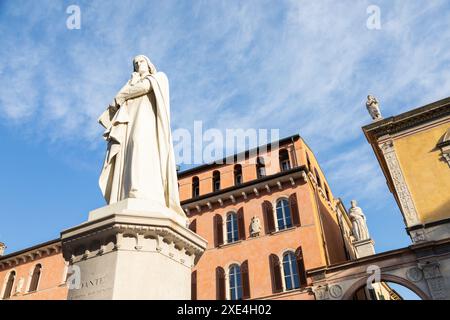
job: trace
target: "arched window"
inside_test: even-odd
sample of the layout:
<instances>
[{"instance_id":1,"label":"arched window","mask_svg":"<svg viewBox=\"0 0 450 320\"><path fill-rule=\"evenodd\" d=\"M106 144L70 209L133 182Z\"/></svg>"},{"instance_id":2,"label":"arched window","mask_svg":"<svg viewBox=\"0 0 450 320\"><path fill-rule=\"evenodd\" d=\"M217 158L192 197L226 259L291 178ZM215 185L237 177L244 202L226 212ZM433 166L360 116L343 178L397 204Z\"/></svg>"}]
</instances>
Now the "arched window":
<instances>
[{"instance_id":1,"label":"arched window","mask_svg":"<svg viewBox=\"0 0 450 320\"><path fill-rule=\"evenodd\" d=\"M200 193L199 190L199 178L195 176L195 177L192 178L192 196L193 198L198 197Z\"/></svg>"},{"instance_id":2,"label":"arched window","mask_svg":"<svg viewBox=\"0 0 450 320\"><path fill-rule=\"evenodd\" d=\"M256 165L257 173L257 177L258 179L266 176L265 163L265 162L263 157L258 157L257 160Z\"/></svg>"},{"instance_id":3,"label":"arched window","mask_svg":"<svg viewBox=\"0 0 450 320\"><path fill-rule=\"evenodd\" d=\"M277 201L276 208L277 220L278 230L281 230L292 227L292 219L290 210L289 201L286 199L280 199Z\"/></svg>"},{"instance_id":4,"label":"arched window","mask_svg":"<svg viewBox=\"0 0 450 320\"><path fill-rule=\"evenodd\" d=\"M220 190L220 172L218 171L214 171L213 174L213 191L215 192L219 190Z\"/></svg>"},{"instance_id":5,"label":"arched window","mask_svg":"<svg viewBox=\"0 0 450 320\"><path fill-rule=\"evenodd\" d=\"M299 275L298 271L296 258L294 253L292 252L288 252L283 255L283 269L285 282L286 290L290 290L295 289L300 287Z\"/></svg>"},{"instance_id":6,"label":"arched window","mask_svg":"<svg viewBox=\"0 0 450 320\"><path fill-rule=\"evenodd\" d=\"M242 166L239 164L238 164L234 166L234 181L236 186L242 184Z\"/></svg>"},{"instance_id":7,"label":"arched window","mask_svg":"<svg viewBox=\"0 0 450 320\"><path fill-rule=\"evenodd\" d=\"M231 243L236 241L239 239L238 218L237 214L233 212L230 212L227 216L226 224L227 232L227 243Z\"/></svg>"},{"instance_id":8,"label":"arched window","mask_svg":"<svg viewBox=\"0 0 450 320\"><path fill-rule=\"evenodd\" d=\"M12 293L12 291L16 275L16 273L15 271L11 271L8 277L7 284L6 282L5 290L3 295L3 299L7 299L11 297Z\"/></svg>"},{"instance_id":9,"label":"arched window","mask_svg":"<svg viewBox=\"0 0 450 320\"><path fill-rule=\"evenodd\" d=\"M41 264L37 264L34 268L31 278L30 286L28 291L31 292L35 291L38 289L39 279L40 281L41 271L42 267Z\"/></svg>"},{"instance_id":10,"label":"arched window","mask_svg":"<svg viewBox=\"0 0 450 320\"><path fill-rule=\"evenodd\" d=\"M322 184L319 173L318 173L317 169L314 169L316 179L318 186L322 188Z\"/></svg>"},{"instance_id":11,"label":"arched window","mask_svg":"<svg viewBox=\"0 0 450 320\"><path fill-rule=\"evenodd\" d=\"M291 168L290 164L288 151L285 149L281 149L279 152L279 158L280 170L282 171L286 171L290 169Z\"/></svg>"},{"instance_id":12,"label":"arched window","mask_svg":"<svg viewBox=\"0 0 450 320\"><path fill-rule=\"evenodd\" d=\"M230 299L233 300L241 300L243 296L242 284L242 280L241 269L239 265L235 264L234 264L230 266L229 271L229 281Z\"/></svg>"}]
</instances>

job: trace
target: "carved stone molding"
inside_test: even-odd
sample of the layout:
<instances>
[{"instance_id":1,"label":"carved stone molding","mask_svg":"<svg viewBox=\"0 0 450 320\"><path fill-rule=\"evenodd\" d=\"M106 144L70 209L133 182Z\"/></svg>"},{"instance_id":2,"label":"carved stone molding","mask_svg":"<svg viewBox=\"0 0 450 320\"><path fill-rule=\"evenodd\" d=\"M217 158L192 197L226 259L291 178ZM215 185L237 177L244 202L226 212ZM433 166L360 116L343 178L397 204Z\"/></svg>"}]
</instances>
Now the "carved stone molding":
<instances>
[{"instance_id":1,"label":"carved stone molding","mask_svg":"<svg viewBox=\"0 0 450 320\"><path fill-rule=\"evenodd\" d=\"M382 151L386 161L398 198L399 199L403 214L408 226L418 225L419 221L419 217L410 192L408 188L399 163L392 140L390 140L381 144L380 147Z\"/></svg>"},{"instance_id":2,"label":"carved stone molding","mask_svg":"<svg viewBox=\"0 0 450 320\"><path fill-rule=\"evenodd\" d=\"M329 289L329 293L332 298L336 299L340 298L343 294L343 290L341 286L339 285L332 285Z\"/></svg>"},{"instance_id":3,"label":"carved stone molding","mask_svg":"<svg viewBox=\"0 0 450 320\"><path fill-rule=\"evenodd\" d=\"M321 286L313 287L313 289L312 289L315 295L316 300L329 300L330 298L328 287L328 285L323 285Z\"/></svg>"},{"instance_id":4,"label":"carved stone molding","mask_svg":"<svg viewBox=\"0 0 450 320\"><path fill-rule=\"evenodd\" d=\"M74 263L118 250L133 251L147 251L160 253L189 267L192 267L195 259L203 253L203 249L168 227L122 224L118 223L106 228L89 233L63 240L63 252L65 259Z\"/></svg>"},{"instance_id":5,"label":"carved stone molding","mask_svg":"<svg viewBox=\"0 0 450 320\"><path fill-rule=\"evenodd\" d=\"M438 262L432 262L430 263L422 264L421 266L424 277L427 283L432 296L434 300L443 300L447 299L445 280L440 270L440 266Z\"/></svg>"},{"instance_id":6,"label":"carved stone molding","mask_svg":"<svg viewBox=\"0 0 450 320\"><path fill-rule=\"evenodd\" d=\"M437 144L437 147L440 148L442 155L443 160L447 162L450 167L450 129L448 129L443 138L441 142Z\"/></svg>"},{"instance_id":7,"label":"carved stone molding","mask_svg":"<svg viewBox=\"0 0 450 320\"><path fill-rule=\"evenodd\" d=\"M406 271L406 276L410 281L414 282L418 282L422 280L423 278L423 273L421 269L417 267L412 267Z\"/></svg>"}]
</instances>

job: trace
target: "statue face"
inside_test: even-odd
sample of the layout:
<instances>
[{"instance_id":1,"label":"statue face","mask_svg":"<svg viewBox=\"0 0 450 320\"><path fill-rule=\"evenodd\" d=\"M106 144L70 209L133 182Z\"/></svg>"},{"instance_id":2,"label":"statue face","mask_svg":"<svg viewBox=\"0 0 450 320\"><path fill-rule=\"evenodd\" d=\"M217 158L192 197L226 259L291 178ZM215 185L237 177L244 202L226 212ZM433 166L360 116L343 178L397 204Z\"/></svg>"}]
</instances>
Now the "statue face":
<instances>
[{"instance_id":1,"label":"statue face","mask_svg":"<svg viewBox=\"0 0 450 320\"><path fill-rule=\"evenodd\" d=\"M147 62L145 58L143 57L138 57L135 61L135 69L141 76L145 74L149 73L149 67Z\"/></svg>"},{"instance_id":2,"label":"statue face","mask_svg":"<svg viewBox=\"0 0 450 320\"><path fill-rule=\"evenodd\" d=\"M357 202L354 200L352 200L351 203L351 207L356 207Z\"/></svg>"}]
</instances>

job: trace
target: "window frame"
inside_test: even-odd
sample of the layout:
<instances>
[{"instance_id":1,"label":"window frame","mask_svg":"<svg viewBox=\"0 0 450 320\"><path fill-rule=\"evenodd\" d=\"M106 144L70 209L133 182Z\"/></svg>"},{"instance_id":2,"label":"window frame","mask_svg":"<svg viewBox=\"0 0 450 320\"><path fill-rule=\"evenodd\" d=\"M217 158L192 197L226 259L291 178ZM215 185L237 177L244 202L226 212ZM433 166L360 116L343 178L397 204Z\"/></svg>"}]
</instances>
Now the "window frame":
<instances>
[{"instance_id":1,"label":"window frame","mask_svg":"<svg viewBox=\"0 0 450 320\"><path fill-rule=\"evenodd\" d=\"M238 242L240 240L239 235L239 225L238 216L237 212L233 211L231 211L226 214L225 224L226 242L227 244L232 243ZM229 230L229 218L232 217L230 222L231 230ZM229 236L231 233L232 237Z\"/></svg>"},{"instance_id":2,"label":"window frame","mask_svg":"<svg viewBox=\"0 0 450 320\"><path fill-rule=\"evenodd\" d=\"M292 169L291 163L288 150L283 148L279 150L279 160L280 172L284 172L289 170Z\"/></svg>"},{"instance_id":3,"label":"window frame","mask_svg":"<svg viewBox=\"0 0 450 320\"><path fill-rule=\"evenodd\" d=\"M289 291L301 288L299 272L297 265L297 260L294 251L288 250L283 253L281 262L282 266L284 289L284 291ZM288 268L289 273L286 272L286 264ZM286 257L289 257L286 262Z\"/></svg>"},{"instance_id":4,"label":"window frame","mask_svg":"<svg viewBox=\"0 0 450 320\"><path fill-rule=\"evenodd\" d=\"M274 209L276 227L276 231L280 231L292 228L294 226L292 214L290 207L289 198L284 196L276 199ZM280 207L280 208L282 212L282 219L279 219L278 214L279 213L278 208L278 204L281 202L285 203L285 205ZM280 225L279 220L283 220L283 225L281 228ZM288 215L290 223L289 225L286 223L288 219L287 218ZM285 213L287 212L288 214Z\"/></svg>"},{"instance_id":5,"label":"window frame","mask_svg":"<svg viewBox=\"0 0 450 320\"><path fill-rule=\"evenodd\" d=\"M243 287L242 274L241 265L237 263L233 263L227 268L228 274L228 280L227 282L228 286L227 290L228 300L243 300ZM234 273L232 271L237 269L239 271ZM233 297L233 289L235 292L235 297Z\"/></svg>"}]
</instances>

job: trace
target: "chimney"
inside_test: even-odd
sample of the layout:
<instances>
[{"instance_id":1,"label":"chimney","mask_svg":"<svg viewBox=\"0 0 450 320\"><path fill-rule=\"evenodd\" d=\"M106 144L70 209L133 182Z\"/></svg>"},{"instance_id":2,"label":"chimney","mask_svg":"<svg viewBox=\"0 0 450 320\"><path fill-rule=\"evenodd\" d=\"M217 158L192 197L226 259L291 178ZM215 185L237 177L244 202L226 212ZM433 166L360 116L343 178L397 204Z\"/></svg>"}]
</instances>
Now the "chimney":
<instances>
[{"instance_id":1,"label":"chimney","mask_svg":"<svg viewBox=\"0 0 450 320\"><path fill-rule=\"evenodd\" d=\"M3 256L4 252L5 248L6 250L6 245L4 243L0 242L0 257Z\"/></svg>"}]
</instances>

